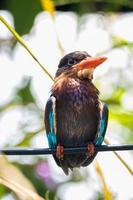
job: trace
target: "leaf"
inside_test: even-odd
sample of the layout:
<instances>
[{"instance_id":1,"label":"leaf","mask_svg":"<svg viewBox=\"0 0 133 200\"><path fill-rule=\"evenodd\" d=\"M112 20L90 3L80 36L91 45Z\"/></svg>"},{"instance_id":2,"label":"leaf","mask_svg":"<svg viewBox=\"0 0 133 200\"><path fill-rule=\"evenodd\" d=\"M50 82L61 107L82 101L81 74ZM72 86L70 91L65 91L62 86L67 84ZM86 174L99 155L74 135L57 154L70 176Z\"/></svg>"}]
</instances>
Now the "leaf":
<instances>
[{"instance_id":1,"label":"leaf","mask_svg":"<svg viewBox=\"0 0 133 200\"><path fill-rule=\"evenodd\" d=\"M57 5L57 10L68 11L75 11L79 14L82 14L90 12L97 12L102 10L102 12L120 12L120 11L123 12L132 11L133 5L131 1L129 0L125 1L119 0L115 1L109 0L111 1L93 0L60 0L55 0L55 4Z\"/></svg>"},{"instance_id":2,"label":"leaf","mask_svg":"<svg viewBox=\"0 0 133 200\"><path fill-rule=\"evenodd\" d=\"M116 36L113 35L112 38L113 43L112 48L116 48L125 46L132 47L133 46L133 42L130 42L120 37Z\"/></svg>"},{"instance_id":3,"label":"leaf","mask_svg":"<svg viewBox=\"0 0 133 200\"><path fill-rule=\"evenodd\" d=\"M22 87L18 89L16 93L16 97L17 97L22 101L20 102L24 105L26 105L30 103L35 103L35 100L31 92L30 85L31 87L31 78L27 77L26 76L23 80L24 85L23 83L22 86Z\"/></svg>"},{"instance_id":4,"label":"leaf","mask_svg":"<svg viewBox=\"0 0 133 200\"><path fill-rule=\"evenodd\" d=\"M38 158L36 157L37 158L33 157L35 158L34 161L34 165L33 163L20 165L19 163L15 162L15 165L19 167L25 176L33 183L34 183L34 188L35 186L36 190L38 193L39 194L46 199L45 196L45 195L47 192L48 189L49 191L48 185L46 185L46 182L48 177L45 178L47 179L42 178L42 180L40 176L39 177L37 171L37 167L40 162L47 162L44 157L42 161L38 156ZM53 187L51 192L50 190L50 200L53 200L53 198L55 191ZM45 172L47 175L47 171L42 172L44 173L44 178L45 176ZM49 176L51 176L50 173ZM39 171L40 173L40 170Z\"/></svg>"},{"instance_id":5,"label":"leaf","mask_svg":"<svg viewBox=\"0 0 133 200\"><path fill-rule=\"evenodd\" d=\"M1 106L0 107L0 113L1 113L7 110L16 106L17 105L23 105L25 106L31 103L35 103L35 99L31 92L30 85L31 87L31 78L27 77L25 77L24 79L23 77L22 84L19 88L17 88L14 95L10 101L6 103Z\"/></svg>"},{"instance_id":6,"label":"leaf","mask_svg":"<svg viewBox=\"0 0 133 200\"><path fill-rule=\"evenodd\" d=\"M29 199L38 200L45 200L42 197L37 194L35 189L31 182L26 178L18 168L8 162L6 158L4 156L0 156L0 184L1 184L12 190L18 197L21 200L31 200Z\"/></svg>"},{"instance_id":7,"label":"leaf","mask_svg":"<svg viewBox=\"0 0 133 200\"><path fill-rule=\"evenodd\" d=\"M129 131L125 131L124 133L124 129L121 133L122 139L127 142L130 143L132 143L133 141L133 133L132 135L133 129L133 113L131 110L130 112L128 111L123 110L120 106L112 106L112 105L108 108L111 108L108 110L110 110L109 114L110 120L114 120L118 122L118 123L126 128L125 130L129 129Z\"/></svg>"},{"instance_id":8,"label":"leaf","mask_svg":"<svg viewBox=\"0 0 133 200\"><path fill-rule=\"evenodd\" d=\"M0 0L2 1L0 5L0 9L2 9L7 10L11 12L14 18L15 28L19 34L23 35L27 33L31 30L32 26L33 26L34 20L37 14L38 13L42 10L40 5L39 0L18 0Z\"/></svg>"},{"instance_id":9,"label":"leaf","mask_svg":"<svg viewBox=\"0 0 133 200\"><path fill-rule=\"evenodd\" d=\"M2 198L5 194L7 191L6 192L7 188L6 190L5 186L0 185L0 199L2 199Z\"/></svg>"},{"instance_id":10,"label":"leaf","mask_svg":"<svg viewBox=\"0 0 133 200\"><path fill-rule=\"evenodd\" d=\"M15 193L16 193L16 194L20 200L43 200L45 199L39 196L39 195L34 192L30 190L25 187L24 187L17 183L11 181L4 178L0 177L0 183L4 185L10 189Z\"/></svg>"},{"instance_id":11,"label":"leaf","mask_svg":"<svg viewBox=\"0 0 133 200\"><path fill-rule=\"evenodd\" d=\"M105 100L108 105L110 104L111 105L120 105L121 104L121 100L126 91L126 89L122 87L117 87L119 88L115 89L111 96L111 98L104 99L104 102Z\"/></svg>"},{"instance_id":12,"label":"leaf","mask_svg":"<svg viewBox=\"0 0 133 200\"><path fill-rule=\"evenodd\" d=\"M105 11L103 12L114 11L132 11L133 6L132 1L129 0L125 1L104 1L82 0L53 0L55 1L49 0L41 0L45 4L45 9L50 11L52 15L54 14L53 3L53 1L55 5L57 10L66 11L74 11L78 13L78 14L82 14L90 12L96 12L100 10ZM40 0L2 0L0 2L0 9L3 10L7 10L13 14L15 24L15 28L20 35L23 35L29 33L33 25L34 21L35 18L38 13L42 11L42 7L40 1Z\"/></svg>"},{"instance_id":13,"label":"leaf","mask_svg":"<svg viewBox=\"0 0 133 200\"><path fill-rule=\"evenodd\" d=\"M133 130L133 112L130 112L124 111L118 106L110 106L110 110L109 114L110 120L116 120L121 124L126 127L132 130Z\"/></svg>"},{"instance_id":14,"label":"leaf","mask_svg":"<svg viewBox=\"0 0 133 200\"><path fill-rule=\"evenodd\" d=\"M30 132L26 133L25 137L22 139L23 140L16 144L18 145L16 145L17 147L20 146L18 147L23 146L29 146L31 139L39 133L43 131L44 131L44 127L36 131L32 132Z\"/></svg>"},{"instance_id":15,"label":"leaf","mask_svg":"<svg viewBox=\"0 0 133 200\"><path fill-rule=\"evenodd\" d=\"M45 199L47 200L50 200L50 191L48 189L45 195Z\"/></svg>"}]
</instances>

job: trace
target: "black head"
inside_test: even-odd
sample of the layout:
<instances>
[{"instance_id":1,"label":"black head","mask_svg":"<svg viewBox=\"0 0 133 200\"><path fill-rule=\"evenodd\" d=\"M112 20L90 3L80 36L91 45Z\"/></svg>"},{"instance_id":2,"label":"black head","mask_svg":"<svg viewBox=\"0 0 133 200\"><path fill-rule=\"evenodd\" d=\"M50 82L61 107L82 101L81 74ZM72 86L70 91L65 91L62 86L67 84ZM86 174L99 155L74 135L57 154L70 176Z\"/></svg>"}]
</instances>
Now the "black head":
<instances>
[{"instance_id":1,"label":"black head","mask_svg":"<svg viewBox=\"0 0 133 200\"><path fill-rule=\"evenodd\" d=\"M90 56L87 52L83 51L76 51L65 55L60 61L58 67L58 69L56 73L56 77L58 76L63 72L67 72L71 70L72 66L78 63L88 57L90 57Z\"/></svg>"},{"instance_id":2,"label":"black head","mask_svg":"<svg viewBox=\"0 0 133 200\"><path fill-rule=\"evenodd\" d=\"M85 78L92 79L93 75L93 73L94 69L102 63L108 58L104 57L100 57L92 58L87 52L83 51L76 51L71 53L70 53L66 55L61 59L59 63L57 72L56 73L56 77L59 77L63 75L73 78L81 78L81 79Z\"/></svg>"},{"instance_id":3,"label":"black head","mask_svg":"<svg viewBox=\"0 0 133 200\"><path fill-rule=\"evenodd\" d=\"M91 57L90 56L87 52L83 51L76 51L71 53L70 53L66 55L61 59L59 63L58 68L69 68L78 63L87 57Z\"/></svg>"}]
</instances>

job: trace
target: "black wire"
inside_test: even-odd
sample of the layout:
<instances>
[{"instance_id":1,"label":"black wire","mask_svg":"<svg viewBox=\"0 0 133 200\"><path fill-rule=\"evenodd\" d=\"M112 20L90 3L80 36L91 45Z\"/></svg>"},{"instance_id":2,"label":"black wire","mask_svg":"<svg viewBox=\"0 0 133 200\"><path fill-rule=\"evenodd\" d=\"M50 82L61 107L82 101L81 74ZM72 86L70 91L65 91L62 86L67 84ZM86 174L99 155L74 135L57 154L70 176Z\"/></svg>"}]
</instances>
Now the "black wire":
<instances>
[{"instance_id":1,"label":"black wire","mask_svg":"<svg viewBox=\"0 0 133 200\"><path fill-rule=\"evenodd\" d=\"M0 154L11 155L41 155L56 154L56 149L44 148L31 149L27 148L29 149L25 148L27 149L0 149ZM133 144L128 144L126 145L107 145L95 146L95 149L94 147L95 152L99 152L116 151L126 151L133 150ZM87 151L87 147L75 147L73 148L64 148L64 154L77 154L86 153Z\"/></svg>"}]
</instances>

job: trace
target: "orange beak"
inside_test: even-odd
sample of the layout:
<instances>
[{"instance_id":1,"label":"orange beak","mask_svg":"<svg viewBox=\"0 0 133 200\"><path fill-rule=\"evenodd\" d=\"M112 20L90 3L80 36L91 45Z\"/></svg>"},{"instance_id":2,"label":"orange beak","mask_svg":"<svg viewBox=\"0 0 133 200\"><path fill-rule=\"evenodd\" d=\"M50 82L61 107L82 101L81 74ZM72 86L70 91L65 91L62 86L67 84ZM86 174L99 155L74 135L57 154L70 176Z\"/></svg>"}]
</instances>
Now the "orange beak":
<instances>
[{"instance_id":1,"label":"orange beak","mask_svg":"<svg viewBox=\"0 0 133 200\"><path fill-rule=\"evenodd\" d=\"M106 58L108 57L93 57L95 58L91 57L87 57L87 58L83 60L79 63L73 66L76 67L78 70L89 69L89 68L92 69L90 68L94 69L108 59Z\"/></svg>"}]
</instances>

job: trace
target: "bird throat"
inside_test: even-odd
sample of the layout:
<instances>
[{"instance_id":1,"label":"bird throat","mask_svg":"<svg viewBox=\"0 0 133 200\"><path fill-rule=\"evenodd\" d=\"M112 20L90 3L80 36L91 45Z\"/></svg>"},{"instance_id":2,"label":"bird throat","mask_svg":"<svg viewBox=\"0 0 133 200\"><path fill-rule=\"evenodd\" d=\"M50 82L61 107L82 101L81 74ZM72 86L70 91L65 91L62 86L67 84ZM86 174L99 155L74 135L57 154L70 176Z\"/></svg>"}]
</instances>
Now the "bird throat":
<instances>
[{"instance_id":1,"label":"bird throat","mask_svg":"<svg viewBox=\"0 0 133 200\"><path fill-rule=\"evenodd\" d=\"M64 77L55 82L52 88L52 93L55 94L56 97L63 97L63 99L68 99L74 103L74 105L77 101L77 104L83 104L89 102L87 101L92 101L96 99L97 101L99 93L99 92L96 87L95 87L91 81L92 80L88 80L88 78L84 79L74 78L66 78Z\"/></svg>"},{"instance_id":2,"label":"bird throat","mask_svg":"<svg viewBox=\"0 0 133 200\"><path fill-rule=\"evenodd\" d=\"M90 81L93 77L93 73L94 69L93 68L89 68L87 69L83 69L79 71L78 70L77 76L78 74L78 77L82 79L83 78L88 78Z\"/></svg>"}]
</instances>

